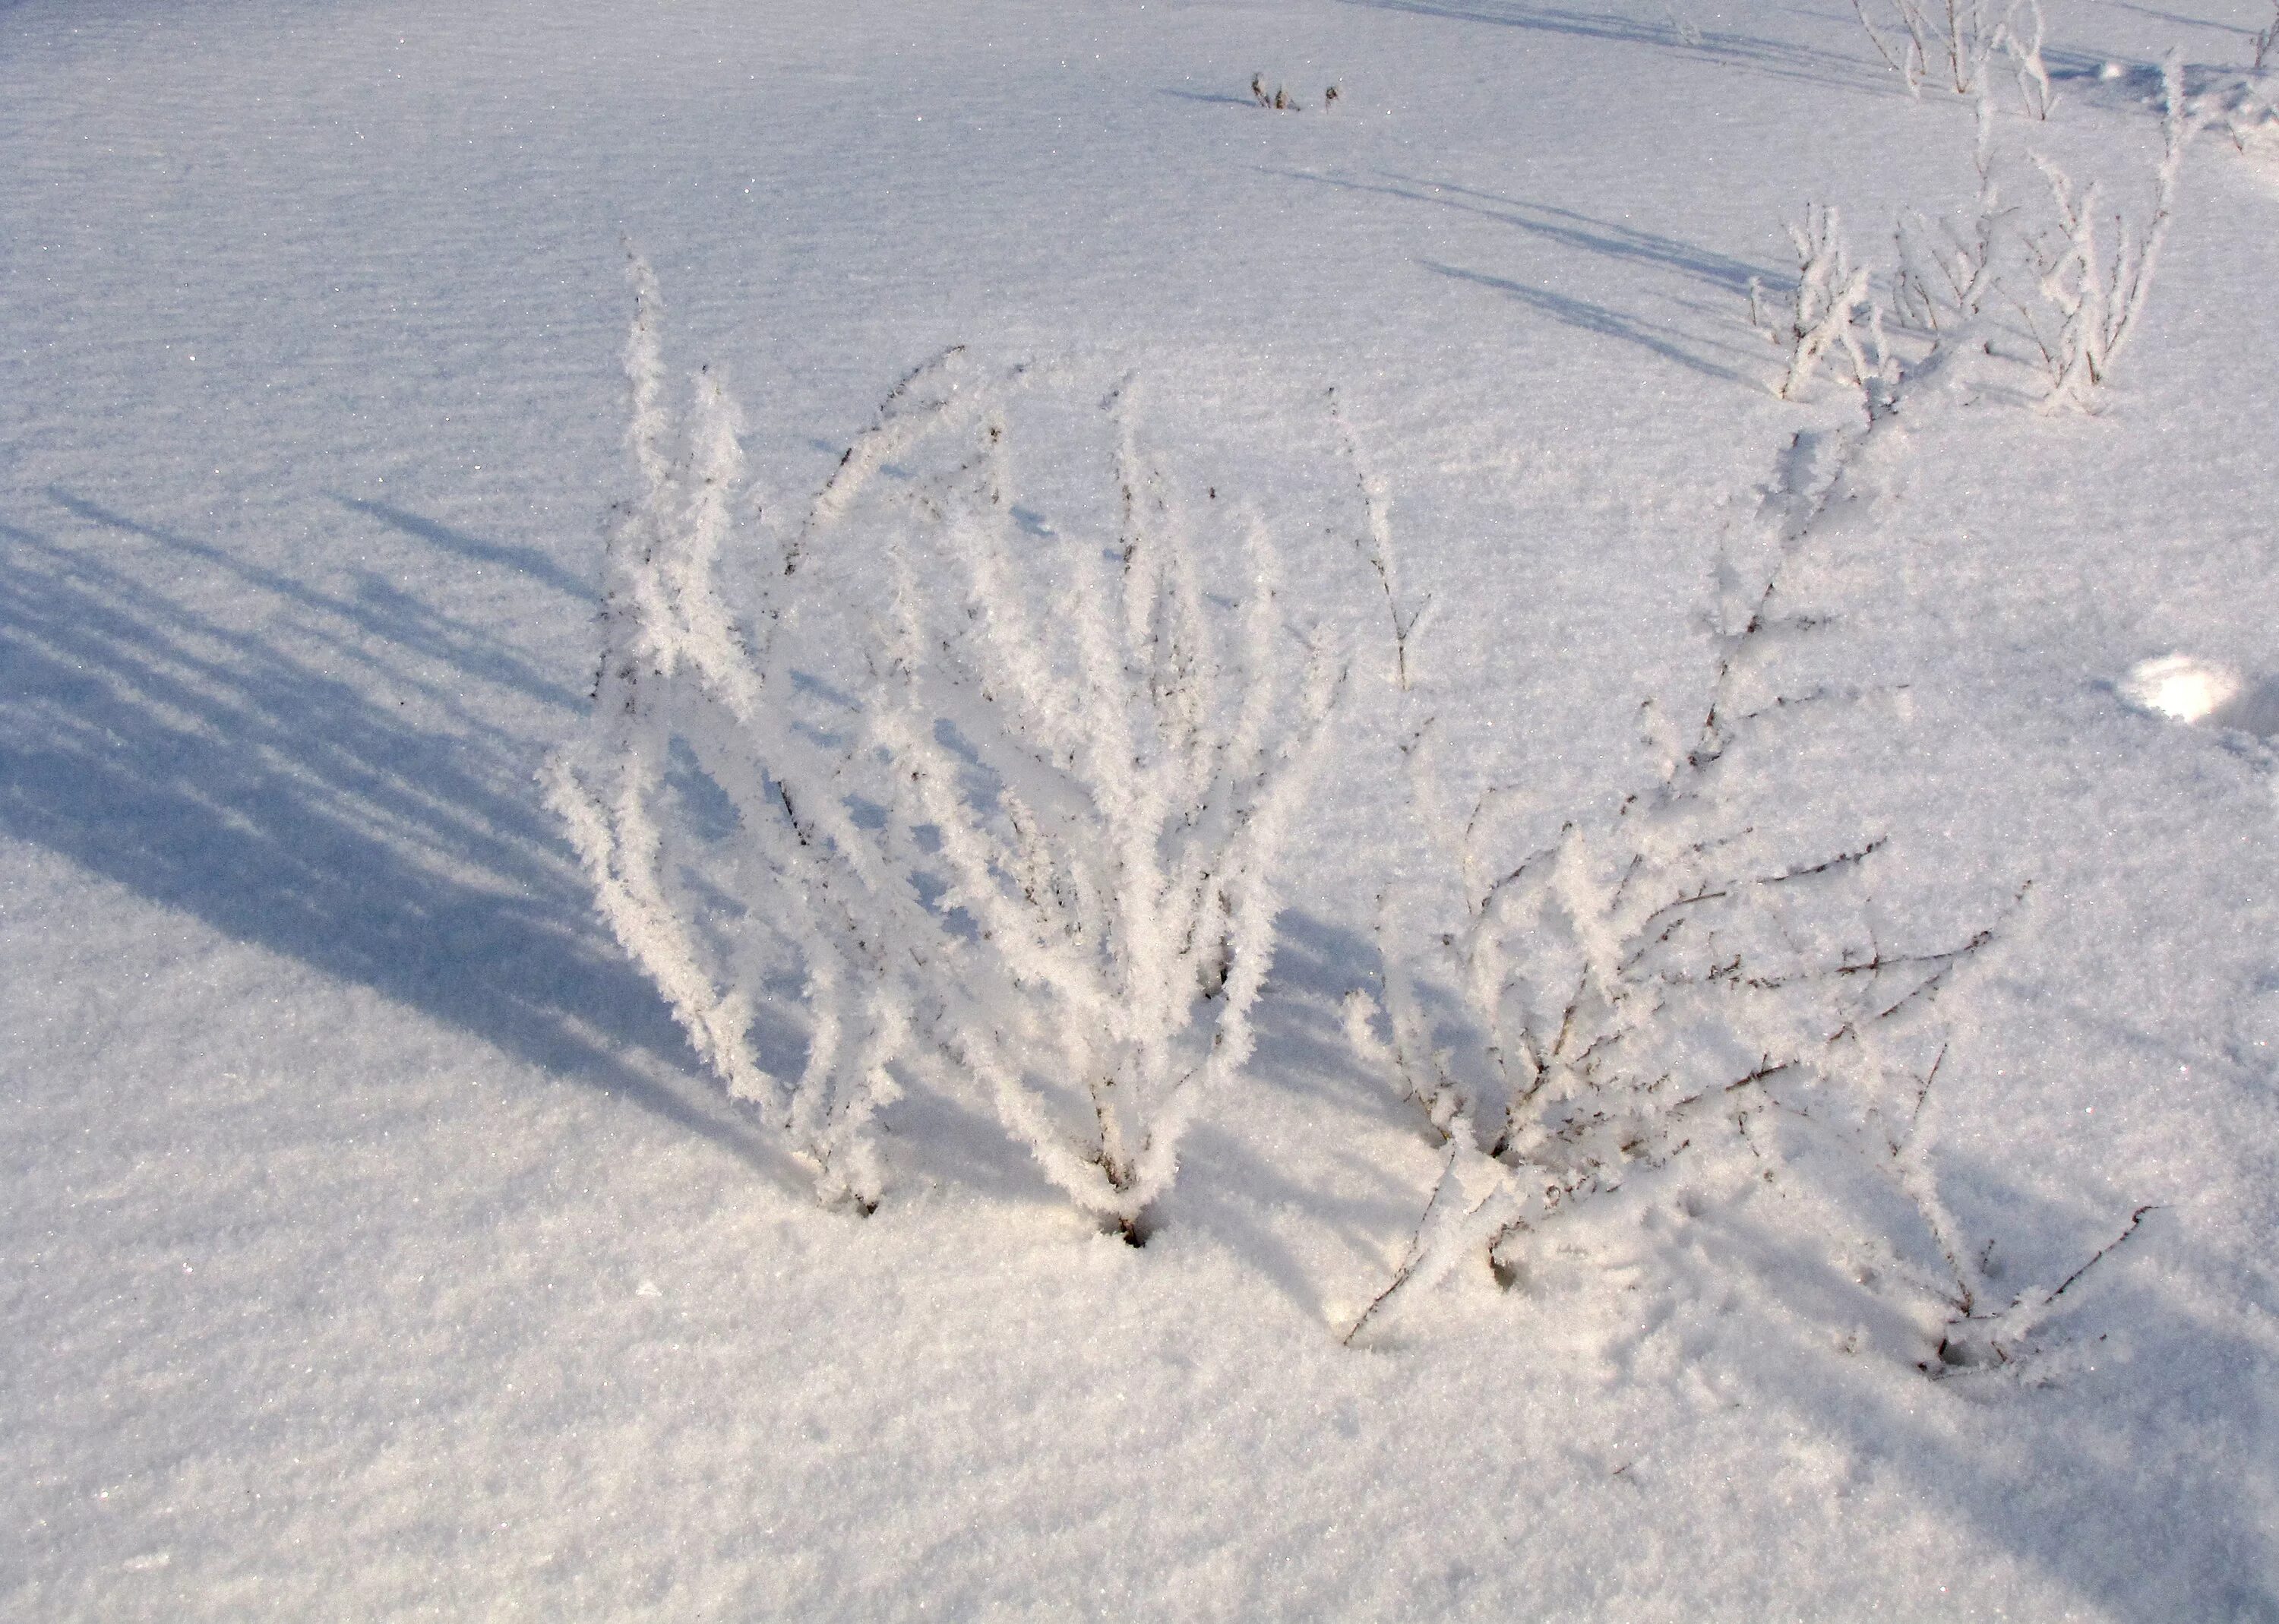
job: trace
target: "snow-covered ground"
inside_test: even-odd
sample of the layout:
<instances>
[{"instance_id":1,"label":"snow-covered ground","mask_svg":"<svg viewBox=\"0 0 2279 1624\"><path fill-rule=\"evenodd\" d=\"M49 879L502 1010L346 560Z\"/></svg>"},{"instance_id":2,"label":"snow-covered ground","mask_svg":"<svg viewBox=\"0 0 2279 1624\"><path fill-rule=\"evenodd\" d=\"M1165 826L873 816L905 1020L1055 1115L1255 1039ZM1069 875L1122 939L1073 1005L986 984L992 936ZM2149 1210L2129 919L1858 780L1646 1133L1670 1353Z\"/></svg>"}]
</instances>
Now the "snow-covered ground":
<instances>
[{"instance_id":1,"label":"snow-covered ground","mask_svg":"<svg viewBox=\"0 0 2279 1624\"><path fill-rule=\"evenodd\" d=\"M679 4L26 0L0 12L0 1612L11 1617L2279 1619L2279 535L2278 155L2217 130L2192 145L2152 301L2097 415L2041 413L2014 356L1903 400L1814 534L1817 683L1858 692L1742 785L1815 839L1876 839L1876 901L1911 940L2003 928L1941 1007L1937 1191L2004 1293L2052 1287L2156 1206L2057 1306L2030 1366L1930 1378L1941 1321L1903 1267L1922 1238L1707 1145L1544 1241L1508 1290L1475 1260L1347 1348L1338 1340L1404 1258L1439 1164L1423 1122L1343 1043L1339 1000L1375 977L1374 895L1416 863L1396 745L1424 708L1458 795L1511 785L1515 854L1610 811L1646 770L1636 710L1707 694L1715 573L1792 475L1792 440L1856 425L1859 396L1829 379L1791 403L1746 297L1793 274L1784 224L1833 203L1861 260L1886 268L1894 213L1969 203L1973 114L1952 94L1909 100L1845 5L1608 0L1006 0ZM772 508L794 512L909 366L940 349L1144 379L1152 440L1185 477L1233 486L1278 524L1294 610L1355 651L1331 758L1297 827L1257 1061L1195 1130L1150 1244L1135 1251L1078 1217L972 1096L917 1085L886 1118L894 1186L873 1217L819 1210L800 1173L722 1094L604 927L535 775L584 726L604 508L626 494L624 242L663 280L674 365L718 364L746 406L745 450ZM2265 16L2242 0L2050 0L2053 118L1996 123L2142 218L2160 142L2157 62L2177 47L2197 87L2245 66ZM1323 392L1331 385L1385 483L1410 587L1436 600L1414 699L1395 693ZM1279 115L1250 102L1254 72L1304 103Z\"/></svg>"}]
</instances>

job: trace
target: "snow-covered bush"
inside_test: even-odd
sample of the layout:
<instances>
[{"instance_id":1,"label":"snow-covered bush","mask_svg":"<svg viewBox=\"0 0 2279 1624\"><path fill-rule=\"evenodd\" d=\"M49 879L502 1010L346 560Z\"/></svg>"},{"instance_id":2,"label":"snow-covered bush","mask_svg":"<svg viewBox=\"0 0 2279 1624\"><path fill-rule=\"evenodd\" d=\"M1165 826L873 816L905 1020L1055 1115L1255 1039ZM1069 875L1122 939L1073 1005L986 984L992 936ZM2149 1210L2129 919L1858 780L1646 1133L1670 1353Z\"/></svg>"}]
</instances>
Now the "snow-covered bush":
<instances>
[{"instance_id":1,"label":"snow-covered bush","mask_svg":"<svg viewBox=\"0 0 2279 1624\"><path fill-rule=\"evenodd\" d=\"M1403 1260L1345 1334L1349 1342L1399 1303L1484 1252L1504 1280L1520 1278L1534 1237L1714 1140L1743 1151L1769 1177L1788 1138L1807 1139L1887 1191L1880 1205L1913 1228L1876 1250L1924 1260L1899 1266L1939 1320L1924 1367L1934 1373L2021 1361L2035 1327L2077 1278L2002 1298L1941 1196L1932 1161L1937 1085L1947 1052L1937 1006L1997 940L1992 926L1944 942L1907 923L1919 911L1879 892L1874 879L1889 837L1865 834L1834 849L1809 847L1771 811L1798 730L1819 709L1874 702L1874 695L1798 682L1789 655L1832 623L1796 580L1811 569L1822 515L1859 497L1851 465L1894 421L1872 416L1864 431L1803 436L1765 508L1774 560L1753 590L1738 559L1724 560L1714 615L1717 663L1698 723L1680 730L1651 701L1643 709L1656 769L1650 785L1605 816L1570 820L1553 844L1515 865L1492 858L1501 815L1519 796L1491 789L1460 818L1447 806L1429 723L1404 747L1418 819L1447 861L1438 891L1396 885L1378 900L1382 996L1356 990L1345 1006L1350 1049L1419 1112L1441 1145L1441 1169Z\"/></svg>"},{"instance_id":2,"label":"snow-covered bush","mask_svg":"<svg viewBox=\"0 0 2279 1624\"><path fill-rule=\"evenodd\" d=\"M608 536L601 617L602 647L587 736L549 763L548 790L595 885L599 908L625 952L655 980L701 1059L812 1169L824 1199L874 1205L883 1179L869 1130L874 1112L899 1092L891 1068L909 1037L910 1005L875 926L878 908L853 860L866 848L838 789L847 756L802 716L794 673L773 637L749 635L725 607L714 578L723 548L748 535L737 408L714 374L699 373L686 411L669 406L661 345L663 301L650 269L636 257L630 265L636 309L625 355L633 405L627 439L641 492L618 511ZM764 984L787 971L804 984L793 999L807 1014L804 1063L794 1076L770 1069L754 1039ZM675 758L680 755L729 806L733 832L705 828ZM771 632L784 606L770 602L760 624Z\"/></svg>"},{"instance_id":3,"label":"snow-covered bush","mask_svg":"<svg viewBox=\"0 0 2279 1624\"><path fill-rule=\"evenodd\" d=\"M1569 823L1553 846L1509 868L1486 859L1499 797L1489 796L1459 823L1439 808L1428 732L1408 747L1420 811L1450 854L1462 917L1423 917L1396 892L1380 905L1385 1002L1357 992L1347 1003L1348 1038L1358 1053L1422 1110L1446 1142L1443 1173L1408 1258L1353 1329L1485 1242L1496 1258L1564 1213L1661 1163L1715 1127L1835 1092L1852 1103L1894 1099L1926 1055L1913 1030L1953 968L1991 938L1910 949L1878 942L1864 877L1885 842L1879 837L1799 861L1738 818L1726 790L1738 755L1784 725L1784 696L1761 687L1765 652L1812 623L1783 612L1776 580L1727 633L1715 692L1699 727L1682 742L1652 705L1645 711L1663 764L1657 781L1607 818ZM1454 1022L1434 1023L1435 1004L1462 1011Z\"/></svg>"},{"instance_id":4,"label":"snow-covered bush","mask_svg":"<svg viewBox=\"0 0 2279 1624\"><path fill-rule=\"evenodd\" d=\"M1284 623L1271 537L1256 517L1239 521L1240 604L1228 612L1207 586L1198 538L1139 441L1132 389L1120 386L1095 415L1113 442L1102 471L1116 498L1100 529L1039 536L1024 526L1006 417L987 411L955 464L911 492L911 516L886 548L895 599L880 683L866 705L865 737L887 764L886 837L895 861L940 885L925 986L931 1030L947 1055L990 1087L1002 1119L1079 1207L1136 1240L1174 1175L1181 1135L1213 1088L1242 1069L1254 1046L1249 1017L1273 954L1276 862L1338 686L1336 668L1319 642L1301 643Z\"/></svg>"},{"instance_id":5,"label":"snow-covered bush","mask_svg":"<svg viewBox=\"0 0 2279 1624\"><path fill-rule=\"evenodd\" d=\"M2037 275L2035 304L2019 302L2049 376L2045 409L2089 410L2113 363L2140 325L2173 215L2175 190L2186 148L2198 124L2187 109L2180 58L2172 51L2163 64L2163 153L2155 172L2150 215L2140 226L2115 210L2108 216L2095 181L2080 190L2057 165L2037 153L2033 158L2048 187L2054 225L2031 240ZM2113 234L2109 247L2100 234L2109 223Z\"/></svg>"},{"instance_id":6,"label":"snow-covered bush","mask_svg":"<svg viewBox=\"0 0 2279 1624\"><path fill-rule=\"evenodd\" d=\"M1870 0L1853 0L1855 12L1880 58L1902 78L1911 96L1919 96L1925 79L1937 79L1958 95L1974 95L1984 90L1989 69L1997 54L2006 57L2014 67L2027 112L2037 119L2046 118L2054 100L2042 55L2046 27L2041 0L1888 0L1874 9L1884 18L1881 28L1870 12Z\"/></svg>"},{"instance_id":7,"label":"snow-covered bush","mask_svg":"<svg viewBox=\"0 0 2279 1624\"><path fill-rule=\"evenodd\" d=\"M1270 537L1255 518L1241 527L1239 580L1209 582L1197 540L1140 445L1128 387L1088 412L1109 502L1055 534L1014 495L1010 408L1039 388L1034 371L977 381L955 350L904 379L778 552L748 627L730 613L715 578L725 547L759 540L743 485L735 405L708 373L684 415L665 406L656 281L636 260L631 444L642 492L611 528L602 622L604 649L589 736L551 765L549 785L618 939L658 984L703 1061L812 1168L825 1198L874 1205L884 1184L871 1122L911 1072L986 1087L1005 1124L1082 1208L1135 1238L1175 1173L1180 1136L1214 1086L1240 1071L1253 1047L1248 1018L1273 954L1276 858L1336 688L1333 663L1284 624ZM799 1068L767 1065L755 1023L801 1015Z\"/></svg>"},{"instance_id":8,"label":"snow-covered bush","mask_svg":"<svg viewBox=\"0 0 2279 1624\"><path fill-rule=\"evenodd\" d=\"M1977 183L1973 203L1959 222L1943 218L1935 223L1915 210L1901 215L1893 231L1896 262L1891 280L1897 318L1940 341L1980 318L1997 287L2006 217L1995 170L1991 105L1981 98L1973 160Z\"/></svg>"},{"instance_id":9,"label":"snow-covered bush","mask_svg":"<svg viewBox=\"0 0 2279 1624\"><path fill-rule=\"evenodd\" d=\"M1799 267L1784 309L1776 310L1768 302L1761 280L1752 278L1748 288L1750 325L1785 353L1788 366L1775 392L1784 399L1796 399L1827 355L1841 355L1856 386L1871 393L1881 371L1883 354L1880 312L1868 297L1869 272L1852 264L1837 209L1807 203L1803 222L1787 227ZM1860 341L1864 334L1877 357L1872 365Z\"/></svg>"}]
</instances>

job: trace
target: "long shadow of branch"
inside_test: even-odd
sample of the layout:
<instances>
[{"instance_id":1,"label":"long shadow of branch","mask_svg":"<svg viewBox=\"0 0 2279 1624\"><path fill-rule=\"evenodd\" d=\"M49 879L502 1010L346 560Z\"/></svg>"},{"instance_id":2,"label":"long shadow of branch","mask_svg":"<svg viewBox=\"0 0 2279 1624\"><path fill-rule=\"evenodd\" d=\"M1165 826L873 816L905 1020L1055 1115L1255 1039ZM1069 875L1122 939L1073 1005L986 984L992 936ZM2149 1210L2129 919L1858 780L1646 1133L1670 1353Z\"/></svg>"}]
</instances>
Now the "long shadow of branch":
<instances>
[{"instance_id":1,"label":"long shadow of branch","mask_svg":"<svg viewBox=\"0 0 2279 1624\"><path fill-rule=\"evenodd\" d=\"M55 500L81 518L157 543L173 563L226 585L262 632L221 624L110 560L10 525L0 532L0 827L223 931L381 992L556 1074L625 1097L777 1175L776 1157L690 1072L686 1047L653 992L602 936L580 877L537 802L534 747L479 719L461 695L471 681L494 683L558 704L574 699L511 651L382 582L349 596L326 593L59 491ZM411 725L393 695L426 695L457 725L446 733Z\"/></svg>"},{"instance_id":2,"label":"long shadow of branch","mask_svg":"<svg viewBox=\"0 0 2279 1624\"><path fill-rule=\"evenodd\" d=\"M1509 226L1556 246L1659 270L1672 270L1737 302L1753 279L1778 286L1784 278L1713 250L1553 205L1531 203L1461 186L1391 174L1377 181L1363 181L1294 171L1272 171L1286 179L1457 211ZM1692 351L1684 341L1696 337L1577 296L1430 260L1418 261L1427 271L1495 289L1570 327L1638 346L1696 372L1726 380L1744 381L1744 375Z\"/></svg>"},{"instance_id":3,"label":"long shadow of branch","mask_svg":"<svg viewBox=\"0 0 2279 1624\"><path fill-rule=\"evenodd\" d=\"M574 577L533 548L497 544L451 528L387 503L333 494L332 499L344 508L416 537L442 549L479 563L495 563L538 581L574 600L584 602L593 596L593 583Z\"/></svg>"},{"instance_id":4,"label":"long shadow of branch","mask_svg":"<svg viewBox=\"0 0 2279 1624\"><path fill-rule=\"evenodd\" d=\"M1539 203L1444 181L1387 173L1375 182L1296 171L1272 171L1287 178L1354 192L1370 194L1473 214L1512 227L1558 245L1604 257L1678 271L1722 292L1744 295L1752 279L1779 283L1782 274L1691 243L1547 203Z\"/></svg>"},{"instance_id":5,"label":"long shadow of branch","mask_svg":"<svg viewBox=\"0 0 2279 1624\"><path fill-rule=\"evenodd\" d=\"M1907 1492L2114 1617L2279 1618L2271 1532L2259 1513L2276 1485L2265 1456L2251 1444L2232 1459L2257 1461L2244 1482L2226 1482L2186 1444L2179 1421L2220 1413L2237 1435L2269 1436L2279 1420L2268 1399L2269 1347L2201 1310L2206 1287L2177 1289L2175 1262L2159 1254L2186 1238L2166 1227L2128 1258L2118 1252L2055 1331L2079 1353L2052 1388L2022 1390L2002 1375L1960 1378L1932 1391L1903 1367L1832 1358L1809 1297L1797 1315L1749 1322L1753 1401L1772 1425L1799 1423L1811 1433L1849 1441L1850 1452L1907 1486ZM1708 1242L1733 1251L1736 1269L1788 1296L1804 1275L1818 1273L1828 1301L1866 1295L1795 1231L1743 1221L1723 1222ZM2007 1209L2022 1205L1994 1168L1976 1168L1976 1177ZM2090 1358L2108 1331L2136 1348L2118 1360Z\"/></svg>"},{"instance_id":6,"label":"long shadow of branch","mask_svg":"<svg viewBox=\"0 0 2279 1624\"><path fill-rule=\"evenodd\" d=\"M1615 13L1525 4L1523 0L1345 0L1348 4L1439 19L1504 27L1572 38L1659 49L1704 63L1792 80L1890 96L1903 94L1893 79L1868 59L1727 30L1684 31L1673 23L1650 22Z\"/></svg>"},{"instance_id":7,"label":"long shadow of branch","mask_svg":"<svg viewBox=\"0 0 2279 1624\"><path fill-rule=\"evenodd\" d=\"M1419 263L1437 274L1488 287L1504 294L1566 326L1638 346L1702 375L1730 381L1745 381L1739 372L1694 355L1681 347L1668 330L1583 299L1428 260Z\"/></svg>"}]
</instances>

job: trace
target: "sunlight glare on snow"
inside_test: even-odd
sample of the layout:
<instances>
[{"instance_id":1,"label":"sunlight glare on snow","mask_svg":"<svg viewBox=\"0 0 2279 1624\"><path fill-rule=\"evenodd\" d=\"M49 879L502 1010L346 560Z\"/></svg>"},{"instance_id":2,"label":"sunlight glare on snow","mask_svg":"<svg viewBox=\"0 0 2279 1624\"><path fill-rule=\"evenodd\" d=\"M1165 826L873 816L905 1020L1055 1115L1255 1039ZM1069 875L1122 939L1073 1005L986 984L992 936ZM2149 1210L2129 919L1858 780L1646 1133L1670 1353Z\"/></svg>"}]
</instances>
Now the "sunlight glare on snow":
<instances>
[{"instance_id":1,"label":"sunlight glare on snow","mask_svg":"<svg viewBox=\"0 0 2279 1624\"><path fill-rule=\"evenodd\" d=\"M2119 688L2123 698L2134 706L2188 724L2198 723L2229 702L2243 686L2238 673L2229 668L2183 654L2172 654L2140 662L2132 667Z\"/></svg>"}]
</instances>

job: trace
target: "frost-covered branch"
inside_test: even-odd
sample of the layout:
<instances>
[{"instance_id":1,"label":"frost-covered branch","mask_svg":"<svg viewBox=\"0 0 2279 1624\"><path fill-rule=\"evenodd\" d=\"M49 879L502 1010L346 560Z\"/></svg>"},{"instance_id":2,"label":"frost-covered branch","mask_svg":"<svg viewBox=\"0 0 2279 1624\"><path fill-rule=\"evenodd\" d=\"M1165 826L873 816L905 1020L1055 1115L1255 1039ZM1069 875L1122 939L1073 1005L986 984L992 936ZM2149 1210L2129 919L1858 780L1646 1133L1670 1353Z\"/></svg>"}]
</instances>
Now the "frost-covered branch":
<instances>
[{"instance_id":1,"label":"frost-covered branch","mask_svg":"<svg viewBox=\"0 0 2279 1624\"><path fill-rule=\"evenodd\" d=\"M992 1091L1002 1120L1079 1206L1135 1238L1175 1174L1180 1138L1206 1098L1246 1065L1254 1043L1249 1017L1272 956L1276 862L1336 692L1338 668L1319 642L1300 643L1284 623L1276 551L1262 521L1243 526L1241 601L1231 616L1215 607L1191 529L1140 442L1131 388L1120 386L1101 410L1110 436L1115 541L1038 540L1022 531L1008 425L992 416L955 471L926 486L924 519L893 545L895 601L868 739L892 769L890 823L913 850L932 847L943 930L956 939L960 987L939 999L940 1041Z\"/></svg>"},{"instance_id":2,"label":"frost-covered branch","mask_svg":"<svg viewBox=\"0 0 2279 1624\"><path fill-rule=\"evenodd\" d=\"M1385 482L1368 464L1356 435L1339 402L1334 387L1327 392L1330 412L1344 453L1354 476L1363 509L1363 530L1354 543L1371 571L1385 600L1390 625L1395 685L1402 693L1414 687L1413 649L1416 640L1431 620L1435 605L1430 594L1411 609L1405 601L1390 522L1390 504Z\"/></svg>"},{"instance_id":3,"label":"frost-covered branch","mask_svg":"<svg viewBox=\"0 0 2279 1624\"><path fill-rule=\"evenodd\" d=\"M719 555L744 522L739 411L714 374L699 372L685 411L670 406L660 341L664 303L649 268L636 257L629 264L635 310L625 353L631 409L627 442L641 488L609 532L600 621L602 648L587 738L556 755L545 774L549 796L595 885L599 908L623 947L656 984L701 1059L814 1170L825 1199L875 1204L882 1179L867 1131L872 1115L897 1092L891 1068L909 1033L909 1010L889 971L871 901L842 857L852 831L833 787L839 760L796 724L787 671L738 625L715 586ZM689 838L675 767L682 757L732 801L741 849L729 864L743 916L725 931L706 928L701 871L714 854ZM803 977L807 1054L798 1076L776 1075L762 1061L753 1039L755 990L771 967L791 965Z\"/></svg>"},{"instance_id":4,"label":"frost-covered branch","mask_svg":"<svg viewBox=\"0 0 2279 1624\"><path fill-rule=\"evenodd\" d=\"M1252 1012L1273 954L1277 862L1341 678L1324 647L1288 629L1270 534L1255 517L1233 543L1236 578L1216 578L1141 438L1128 386L1088 415L1108 502L1058 534L1016 496L1013 429L1033 374L978 379L953 349L901 380L759 578L751 632L729 611L716 578L728 546L750 537L735 404L709 372L684 410L668 403L656 279L635 259L629 446L641 491L611 526L606 556L601 670L588 736L550 765L548 782L615 936L658 986L703 1062L812 1168L825 1198L874 1205L885 1182L871 1126L909 1069L985 1088L1009 1129L1084 1209L1136 1239L1175 1174L1181 1135L1209 1095L1248 1062ZM802 1062L771 1069L754 1035L761 1016L799 1023ZM728 822L702 815L708 794L725 801Z\"/></svg>"},{"instance_id":5,"label":"frost-covered branch","mask_svg":"<svg viewBox=\"0 0 2279 1624\"><path fill-rule=\"evenodd\" d=\"M1802 224L1787 227L1799 265L1785 309L1776 310L1767 300L1761 283L1753 277L1749 285L1749 318L1753 327L1787 355L1787 370L1775 391L1784 399L1796 399L1825 357L1834 352L1847 362L1853 381L1871 398L1882 381L1884 347L1879 312L1868 297L1868 271L1852 265L1837 209L1808 203ZM1877 356L1872 367L1860 341L1863 333Z\"/></svg>"},{"instance_id":6,"label":"frost-covered branch","mask_svg":"<svg viewBox=\"0 0 2279 1624\"><path fill-rule=\"evenodd\" d=\"M2038 153L2033 158L2049 188L2056 228L2034 245L2039 274L2036 288L2047 324L2030 309L2026 313L2050 379L2045 410L2089 410L2112 364L2140 325L2171 222L2183 157L2198 123L2186 108L2180 57L2172 51L2163 64L2163 149L2155 172L2151 215L2141 226L2105 208L2096 182L2077 191L2068 175ZM2108 223L2114 234L2109 248L2100 234Z\"/></svg>"},{"instance_id":7,"label":"frost-covered branch","mask_svg":"<svg viewBox=\"0 0 2279 1624\"><path fill-rule=\"evenodd\" d=\"M1980 92L1989 66L1997 53L2007 56L2015 68L2030 116L2045 118L2053 100L2041 56L2046 27L2038 0L1853 0L1854 11L1879 58L1901 78L1911 96L1919 96L1924 81L1936 77L1959 96Z\"/></svg>"}]
</instances>

